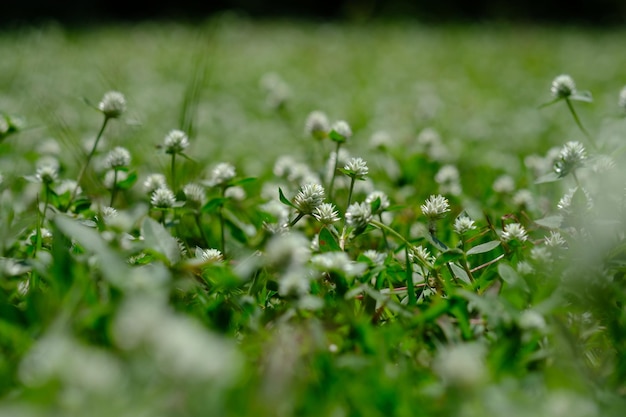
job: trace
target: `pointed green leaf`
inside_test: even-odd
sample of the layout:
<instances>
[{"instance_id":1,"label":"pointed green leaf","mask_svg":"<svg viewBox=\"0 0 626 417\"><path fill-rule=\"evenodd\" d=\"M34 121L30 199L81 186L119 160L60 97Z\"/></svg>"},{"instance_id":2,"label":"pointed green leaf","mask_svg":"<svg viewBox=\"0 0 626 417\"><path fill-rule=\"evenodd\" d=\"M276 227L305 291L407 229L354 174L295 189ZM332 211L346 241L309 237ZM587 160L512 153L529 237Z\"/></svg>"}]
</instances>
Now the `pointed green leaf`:
<instances>
[{"instance_id":1,"label":"pointed green leaf","mask_svg":"<svg viewBox=\"0 0 626 417\"><path fill-rule=\"evenodd\" d=\"M340 247L335 238L329 230L325 227L319 232L319 247L321 252L341 251Z\"/></svg>"},{"instance_id":2,"label":"pointed green leaf","mask_svg":"<svg viewBox=\"0 0 626 417\"><path fill-rule=\"evenodd\" d=\"M279 198L282 203L286 205L295 209L297 209L293 203L286 198L281 188L279 188Z\"/></svg>"},{"instance_id":3,"label":"pointed green leaf","mask_svg":"<svg viewBox=\"0 0 626 417\"><path fill-rule=\"evenodd\" d=\"M463 252L459 249L454 248L441 253L437 258L434 265L438 267L450 262L453 262L463 257Z\"/></svg>"},{"instance_id":4,"label":"pointed green leaf","mask_svg":"<svg viewBox=\"0 0 626 417\"><path fill-rule=\"evenodd\" d=\"M556 215L552 216L548 216L541 219L536 220L533 222L545 228L554 229L559 228L562 222L563 218L563 217L559 215Z\"/></svg>"},{"instance_id":5,"label":"pointed green leaf","mask_svg":"<svg viewBox=\"0 0 626 417\"><path fill-rule=\"evenodd\" d=\"M484 253L488 252L494 249L500 245L500 241L499 240L495 240L493 241L487 242L476 246L471 248L467 251L467 255L472 255Z\"/></svg>"},{"instance_id":6,"label":"pointed green leaf","mask_svg":"<svg viewBox=\"0 0 626 417\"><path fill-rule=\"evenodd\" d=\"M223 205L228 199L226 198L221 197L217 197L210 200L202 207L201 212L204 213L209 213L213 212L219 207Z\"/></svg>"},{"instance_id":7,"label":"pointed green leaf","mask_svg":"<svg viewBox=\"0 0 626 417\"><path fill-rule=\"evenodd\" d=\"M117 188L122 190L126 190L131 188L137 180L138 176L136 171L132 171L132 172L128 174L127 178L122 181L119 181L116 185Z\"/></svg>"},{"instance_id":8,"label":"pointed green leaf","mask_svg":"<svg viewBox=\"0 0 626 417\"><path fill-rule=\"evenodd\" d=\"M471 284L471 280L470 278L463 268L454 263L449 263L450 267L456 278L468 284Z\"/></svg>"},{"instance_id":9,"label":"pointed green leaf","mask_svg":"<svg viewBox=\"0 0 626 417\"><path fill-rule=\"evenodd\" d=\"M142 225L142 233L146 246L150 249L165 256L171 265L175 264L181 259L180 248L177 240L159 223L149 217L146 217Z\"/></svg>"},{"instance_id":10,"label":"pointed green leaf","mask_svg":"<svg viewBox=\"0 0 626 417\"><path fill-rule=\"evenodd\" d=\"M498 272L503 281L508 284L512 287L519 288L528 293L529 288L525 280L508 264L500 263L498 266Z\"/></svg>"}]
</instances>

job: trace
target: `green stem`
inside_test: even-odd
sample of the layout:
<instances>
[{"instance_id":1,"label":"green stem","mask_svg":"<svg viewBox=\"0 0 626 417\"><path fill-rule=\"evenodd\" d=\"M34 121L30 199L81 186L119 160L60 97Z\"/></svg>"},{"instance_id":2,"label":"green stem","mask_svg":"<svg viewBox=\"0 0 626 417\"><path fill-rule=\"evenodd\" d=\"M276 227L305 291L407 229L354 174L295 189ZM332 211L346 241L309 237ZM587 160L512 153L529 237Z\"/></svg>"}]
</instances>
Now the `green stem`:
<instances>
[{"instance_id":1,"label":"green stem","mask_svg":"<svg viewBox=\"0 0 626 417\"><path fill-rule=\"evenodd\" d=\"M332 173L331 180L329 186L328 194L329 200L332 200L332 197L334 185L339 158L339 151L341 146L341 142L337 142L337 145L335 155L334 167Z\"/></svg>"},{"instance_id":2,"label":"green stem","mask_svg":"<svg viewBox=\"0 0 626 417\"><path fill-rule=\"evenodd\" d=\"M220 224L220 234L221 250L224 258L226 258L225 243L225 221L223 213L223 203L219 205L218 213ZM221 195L223 199L225 196L225 189L223 186L222 188Z\"/></svg>"},{"instance_id":3,"label":"green stem","mask_svg":"<svg viewBox=\"0 0 626 417\"><path fill-rule=\"evenodd\" d=\"M200 234L203 240L205 248L206 247L208 247L208 240L202 226L201 220L201 216L199 212L196 212L194 215L196 223L197 226L200 232Z\"/></svg>"},{"instance_id":4,"label":"green stem","mask_svg":"<svg viewBox=\"0 0 626 417\"><path fill-rule=\"evenodd\" d=\"M379 228L384 231L386 231L391 235L395 237L407 246L412 248L413 246L410 242L396 231L383 223L379 221L372 219L369 223Z\"/></svg>"},{"instance_id":5,"label":"green stem","mask_svg":"<svg viewBox=\"0 0 626 417\"><path fill-rule=\"evenodd\" d=\"M112 207L113 207L113 205L117 189L117 186L118 172L116 168L114 171L114 178L111 193L111 197L109 206Z\"/></svg>"},{"instance_id":6,"label":"green stem","mask_svg":"<svg viewBox=\"0 0 626 417\"><path fill-rule=\"evenodd\" d=\"M49 204L49 200L50 188L49 184L45 184L44 186L45 192L45 196L44 205L41 222L41 227L43 228L45 224L46 214Z\"/></svg>"},{"instance_id":7,"label":"green stem","mask_svg":"<svg viewBox=\"0 0 626 417\"><path fill-rule=\"evenodd\" d=\"M356 179L354 176L352 176L350 185L348 199L346 208L350 207L353 191Z\"/></svg>"},{"instance_id":8,"label":"green stem","mask_svg":"<svg viewBox=\"0 0 626 417\"><path fill-rule=\"evenodd\" d=\"M406 277L408 297L408 305L413 306L417 304L417 302L413 280L412 266L410 261L409 250L408 244L405 248L405 257Z\"/></svg>"},{"instance_id":9,"label":"green stem","mask_svg":"<svg viewBox=\"0 0 626 417\"><path fill-rule=\"evenodd\" d=\"M291 227L295 225L305 214L303 213L298 213L298 214L288 225L288 227Z\"/></svg>"},{"instance_id":10,"label":"green stem","mask_svg":"<svg viewBox=\"0 0 626 417\"><path fill-rule=\"evenodd\" d=\"M381 229L381 233L382 232L385 249L389 250L389 244L387 240L387 237L385 229ZM378 215L380 223L383 224L382 213L379 213Z\"/></svg>"},{"instance_id":11,"label":"green stem","mask_svg":"<svg viewBox=\"0 0 626 417\"><path fill-rule=\"evenodd\" d=\"M171 164L171 172L172 190L175 194L176 192L176 178L175 165L176 153L172 153Z\"/></svg>"},{"instance_id":12,"label":"green stem","mask_svg":"<svg viewBox=\"0 0 626 417\"><path fill-rule=\"evenodd\" d=\"M583 126L569 98L565 98L565 100L570 111L577 125L587 139L591 147L596 151L597 151L597 147L595 142L591 136L588 132Z\"/></svg>"},{"instance_id":13,"label":"green stem","mask_svg":"<svg viewBox=\"0 0 626 417\"><path fill-rule=\"evenodd\" d=\"M86 172L90 162L96 152L97 146L101 138L109 119L109 118L105 116L101 127L98 133L92 148L89 154L88 153L87 159L79 174L76 186L71 194L70 205L76 196L78 188Z\"/></svg>"}]
</instances>

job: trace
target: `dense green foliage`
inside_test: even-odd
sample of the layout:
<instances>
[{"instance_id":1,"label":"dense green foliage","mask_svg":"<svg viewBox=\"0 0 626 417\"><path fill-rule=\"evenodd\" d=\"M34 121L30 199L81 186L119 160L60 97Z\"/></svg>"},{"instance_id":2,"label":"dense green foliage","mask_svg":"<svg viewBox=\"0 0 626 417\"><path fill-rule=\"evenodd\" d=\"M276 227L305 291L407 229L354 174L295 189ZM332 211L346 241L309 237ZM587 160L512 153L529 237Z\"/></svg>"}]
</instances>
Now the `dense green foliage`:
<instances>
[{"instance_id":1,"label":"dense green foliage","mask_svg":"<svg viewBox=\"0 0 626 417\"><path fill-rule=\"evenodd\" d=\"M537 416L619 416L626 405L626 185L625 170L626 111L624 34L529 28L448 28L262 25L221 18L197 29L175 25L111 28L75 33L52 27L0 35L0 393L0 416L205 416L384 416Z\"/></svg>"}]
</instances>

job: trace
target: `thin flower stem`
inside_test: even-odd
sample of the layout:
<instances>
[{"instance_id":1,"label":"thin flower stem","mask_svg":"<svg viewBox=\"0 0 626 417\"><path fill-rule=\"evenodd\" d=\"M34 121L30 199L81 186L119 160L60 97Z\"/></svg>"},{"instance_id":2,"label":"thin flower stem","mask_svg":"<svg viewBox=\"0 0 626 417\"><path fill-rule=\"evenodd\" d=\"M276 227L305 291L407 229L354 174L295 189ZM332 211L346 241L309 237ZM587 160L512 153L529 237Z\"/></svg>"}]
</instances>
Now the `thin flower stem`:
<instances>
[{"instance_id":1,"label":"thin flower stem","mask_svg":"<svg viewBox=\"0 0 626 417\"><path fill-rule=\"evenodd\" d=\"M78 176L76 186L71 194L70 205L76 196L79 186L86 172L90 162L94 155L96 151L99 142L101 138L109 119L110 118L105 116L101 127L94 142L93 146L90 152L87 157L87 159Z\"/></svg>"},{"instance_id":2,"label":"thin flower stem","mask_svg":"<svg viewBox=\"0 0 626 417\"><path fill-rule=\"evenodd\" d=\"M384 246L387 250L389 249L389 245L385 229L381 229L382 234L383 236ZM383 224L382 213L379 213L378 215L380 223Z\"/></svg>"},{"instance_id":3,"label":"thin flower stem","mask_svg":"<svg viewBox=\"0 0 626 417\"><path fill-rule=\"evenodd\" d=\"M408 244L405 248L405 258L406 278L408 297L408 305L413 306L417 304L417 302L413 280L413 272L410 259L409 252L409 248Z\"/></svg>"},{"instance_id":4,"label":"thin flower stem","mask_svg":"<svg viewBox=\"0 0 626 417\"><path fill-rule=\"evenodd\" d=\"M221 203L218 210L218 214L220 223L220 242L222 254L223 254L224 258L226 258L225 244L225 220L223 212L223 203ZM226 197L225 196L225 187L222 187L221 190L222 198Z\"/></svg>"},{"instance_id":5,"label":"thin flower stem","mask_svg":"<svg viewBox=\"0 0 626 417\"><path fill-rule=\"evenodd\" d=\"M176 153L174 152L172 153L171 164L171 172L172 190L175 194L176 192L176 176L175 165Z\"/></svg>"},{"instance_id":6,"label":"thin flower stem","mask_svg":"<svg viewBox=\"0 0 626 417\"><path fill-rule=\"evenodd\" d=\"M291 227L295 225L305 214L303 213L298 213L298 214L288 225L288 227Z\"/></svg>"},{"instance_id":7,"label":"thin flower stem","mask_svg":"<svg viewBox=\"0 0 626 417\"><path fill-rule=\"evenodd\" d=\"M201 214L197 211L194 215L195 220L201 236L203 240L205 248L206 247L208 247L208 240L206 236L205 232L202 226L201 219Z\"/></svg>"},{"instance_id":8,"label":"thin flower stem","mask_svg":"<svg viewBox=\"0 0 626 417\"><path fill-rule=\"evenodd\" d=\"M356 179L356 177L352 176L351 177L351 181L350 185L348 198L346 207L350 207L353 191Z\"/></svg>"},{"instance_id":9,"label":"thin flower stem","mask_svg":"<svg viewBox=\"0 0 626 417\"><path fill-rule=\"evenodd\" d=\"M576 112L574 107L569 99L570 98L565 98L565 100L570 111L577 125L587 139L590 145L593 149L597 151L597 146L594 140L582 124Z\"/></svg>"},{"instance_id":10,"label":"thin flower stem","mask_svg":"<svg viewBox=\"0 0 626 417\"><path fill-rule=\"evenodd\" d=\"M405 238L396 231L383 223L379 221L372 219L371 221L370 219L370 224L377 227L382 230L387 231L387 232L395 237L403 243L408 247L413 248L413 244L412 244Z\"/></svg>"},{"instance_id":11,"label":"thin flower stem","mask_svg":"<svg viewBox=\"0 0 626 417\"><path fill-rule=\"evenodd\" d=\"M45 196L43 214L42 212L41 227L43 228L45 224L46 214L49 204L49 200L50 188L49 184L46 183L44 186L45 190Z\"/></svg>"},{"instance_id":12,"label":"thin flower stem","mask_svg":"<svg viewBox=\"0 0 626 417\"><path fill-rule=\"evenodd\" d=\"M337 142L337 145L335 155L334 167L332 173L331 180L329 185L328 196L331 201L332 197L334 185L339 158L339 153L342 142Z\"/></svg>"},{"instance_id":13,"label":"thin flower stem","mask_svg":"<svg viewBox=\"0 0 626 417\"><path fill-rule=\"evenodd\" d=\"M116 168L114 171L114 178L111 193L111 197L109 206L112 207L113 207L114 200L116 195L117 187L118 171Z\"/></svg>"}]
</instances>

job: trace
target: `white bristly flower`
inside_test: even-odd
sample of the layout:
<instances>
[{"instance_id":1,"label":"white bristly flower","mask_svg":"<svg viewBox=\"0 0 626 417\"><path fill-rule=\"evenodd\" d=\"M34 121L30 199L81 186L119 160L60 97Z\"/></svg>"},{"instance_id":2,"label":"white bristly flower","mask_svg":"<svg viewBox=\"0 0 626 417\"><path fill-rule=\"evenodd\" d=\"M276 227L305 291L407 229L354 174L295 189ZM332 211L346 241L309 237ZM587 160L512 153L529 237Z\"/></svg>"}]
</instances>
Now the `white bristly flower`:
<instances>
[{"instance_id":1,"label":"white bristly flower","mask_svg":"<svg viewBox=\"0 0 626 417\"><path fill-rule=\"evenodd\" d=\"M618 106L624 111L626 111L626 86L624 86L620 92L618 102Z\"/></svg>"},{"instance_id":2,"label":"white bristly flower","mask_svg":"<svg viewBox=\"0 0 626 417\"><path fill-rule=\"evenodd\" d=\"M449 201L444 197L440 195L431 195L421 207L422 212L425 216L431 220L442 219L450 210Z\"/></svg>"},{"instance_id":3,"label":"white bristly flower","mask_svg":"<svg viewBox=\"0 0 626 417\"><path fill-rule=\"evenodd\" d=\"M558 248L563 247L566 243L566 241L565 241L560 233L555 231L551 231L549 236L546 236L544 239L546 246L553 248Z\"/></svg>"},{"instance_id":4,"label":"white bristly flower","mask_svg":"<svg viewBox=\"0 0 626 417\"><path fill-rule=\"evenodd\" d=\"M555 170L560 176L564 176L582 165L586 158L586 152L582 143L575 141L568 141L560 151L559 160L555 166Z\"/></svg>"},{"instance_id":5,"label":"white bristly flower","mask_svg":"<svg viewBox=\"0 0 626 417\"><path fill-rule=\"evenodd\" d=\"M344 167L345 174L352 178L359 179L363 179L369 172L366 161L359 157L355 157L357 158L352 158L348 161Z\"/></svg>"},{"instance_id":6,"label":"white bristly flower","mask_svg":"<svg viewBox=\"0 0 626 417\"><path fill-rule=\"evenodd\" d=\"M159 188L154 190L151 196L151 203L153 207L160 208L169 208L173 207L176 202L175 195L170 189L166 188Z\"/></svg>"},{"instance_id":7,"label":"white bristly flower","mask_svg":"<svg viewBox=\"0 0 626 417\"><path fill-rule=\"evenodd\" d=\"M223 261L223 256L222 252L217 249L202 249L196 246L195 254L196 258L206 262L211 262L211 263Z\"/></svg>"},{"instance_id":8,"label":"white bristly flower","mask_svg":"<svg viewBox=\"0 0 626 417\"><path fill-rule=\"evenodd\" d=\"M104 114L106 118L116 118L122 115L126 109L126 100L123 94L114 90L109 92L105 93L103 97L98 106L98 109Z\"/></svg>"},{"instance_id":9,"label":"white bristly flower","mask_svg":"<svg viewBox=\"0 0 626 417\"><path fill-rule=\"evenodd\" d=\"M186 133L180 130L174 129L169 132L166 136L164 140L164 149L167 154L182 154L189 145L189 141Z\"/></svg>"},{"instance_id":10,"label":"white bristly flower","mask_svg":"<svg viewBox=\"0 0 626 417\"><path fill-rule=\"evenodd\" d=\"M331 224L337 222L339 219L338 213L333 204L329 203L323 203L314 209L313 213L313 217L323 224Z\"/></svg>"},{"instance_id":11,"label":"white bristly flower","mask_svg":"<svg viewBox=\"0 0 626 417\"><path fill-rule=\"evenodd\" d=\"M122 147L115 147L107 155L105 163L107 167L112 169L116 169L124 167L129 166L131 161L131 154L126 148Z\"/></svg>"},{"instance_id":12,"label":"white bristly flower","mask_svg":"<svg viewBox=\"0 0 626 417\"><path fill-rule=\"evenodd\" d=\"M420 245L421 246L413 247L411 252L409 252L409 256L411 260L417 259L421 263L425 264L427 266L431 266L435 263L435 258L428 249Z\"/></svg>"},{"instance_id":13,"label":"white bristly flower","mask_svg":"<svg viewBox=\"0 0 626 417\"><path fill-rule=\"evenodd\" d=\"M380 203L379 207L372 214L379 214L385 211L390 205L389 198L384 192L380 191L374 191L369 193L364 202L370 205L378 199Z\"/></svg>"},{"instance_id":14,"label":"white bristly flower","mask_svg":"<svg viewBox=\"0 0 626 417\"><path fill-rule=\"evenodd\" d=\"M146 193L151 194L157 189L162 188L167 188L166 177L162 174L155 173L149 175L143 183L144 189Z\"/></svg>"},{"instance_id":15,"label":"white bristly flower","mask_svg":"<svg viewBox=\"0 0 626 417\"><path fill-rule=\"evenodd\" d=\"M298 211L303 214L312 214L316 208L322 204L325 196L325 190L320 184L307 184L303 186L294 198L293 203Z\"/></svg>"},{"instance_id":16,"label":"white bristly flower","mask_svg":"<svg viewBox=\"0 0 626 417\"><path fill-rule=\"evenodd\" d=\"M56 166L45 164L36 169L36 179L40 182L44 184L51 184L57 180L58 176L58 169Z\"/></svg>"},{"instance_id":17,"label":"white bristly flower","mask_svg":"<svg viewBox=\"0 0 626 417\"><path fill-rule=\"evenodd\" d=\"M207 185L215 187L216 186L222 186L235 177L236 173L235 167L229 163L224 162L218 164L212 169L211 173L211 177L207 184Z\"/></svg>"},{"instance_id":18,"label":"white bristly flower","mask_svg":"<svg viewBox=\"0 0 626 417\"><path fill-rule=\"evenodd\" d=\"M345 214L345 219L347 225L352 227L358 231L364 229L372 219L371 206L363 201L362 203L354 203L349 206Z\"/></svg>"},{"instance_id":19,"label":"white bristly flower","mask_svg":"<svg viewBox=\"0 0 626 417\"><path fill-rule=\"evenodd\" d=\"M102 208L101 213L102 211L102 217L104 222L107 222L112 219L118 216L119 215L118 211L115 208L108 206Z\"/></svg>"},{"instance_id":20,"label":"white bristly flower","mask_svg":"<svg viewBox=\"0 0 626 417\"><path fill-rule=\"evenodd\" d=\"M515 189L515 184L514 180L511 176L507 175L501 175L493 182L492 188L495 192L500 193L512 193Z\"/></svg>"},{"instance_id":21,"label":"white bristly flower","mask_svg":"<svg viewBox=\"0 0 626 417\"><path fill-rule=\"evenodd\" d=\"M575 83L571 76L564 74L556 77L553 81L550 89L551 93L554 98L566 98L576 93L576 88Z\"/></svg>"},{"instance_id":22,"label":"white bristly flower","mask_svg":"<svg viewBox=\"0 0 626 417\"><path fill-rule=\"evenodd\" d=\"M472 219L465 215L461 215L455 219L453 228L457 234L462 235L468 232L468 231L476 229L475 223Z\"/></svg>"},{"instance_id":23,"label":"white bristly flower","mask_svg":"<svg viewBox=\"0 0 626 417\"><path fill-rule=\"evenodd\" d=\"M339 135L344 139L341 141L345 141L348 139L352 136L352 131L350 126L347 122L343 120L338 120L340 121L337 121L332 125L331 130Z\"/></svg>"},{"instance_id":24,"label":"white bristly flower","mask_svg":"<svg viewBox=\"0 0 626 417\"><path fill-rule=\"evenodd\" d=\"M204 204L206 199L206 195L205 191L203 187L195 183L191 183L184 186L183 191L186 197L187 201L200 205Z\"/></svg>"},{"instance_id":25,"label":"white bristly flower","mask_svg":"<svg viewBox=\"0 0 626 417\"><path fill-rule=\"evenodd\" d=\"M521 224L517 223L513 223L505 225L504 230L501 237L503 241L507 242L515 240L522 242L526 241L528 237L525 228Z\"/></svg>"},{"instance_id":26,"label":"white bristly flower","mask_svg":"<svg viewBox=\"0 0 626 417\"><path fill-rule=\"evenodd\" d=\"M305 133L312 136L316 139L320 140L326 137L330 129L329 122L328 118L324 112L316 110L310 113L307 118L305 124Z\"/></svg>"}]
</instances>

